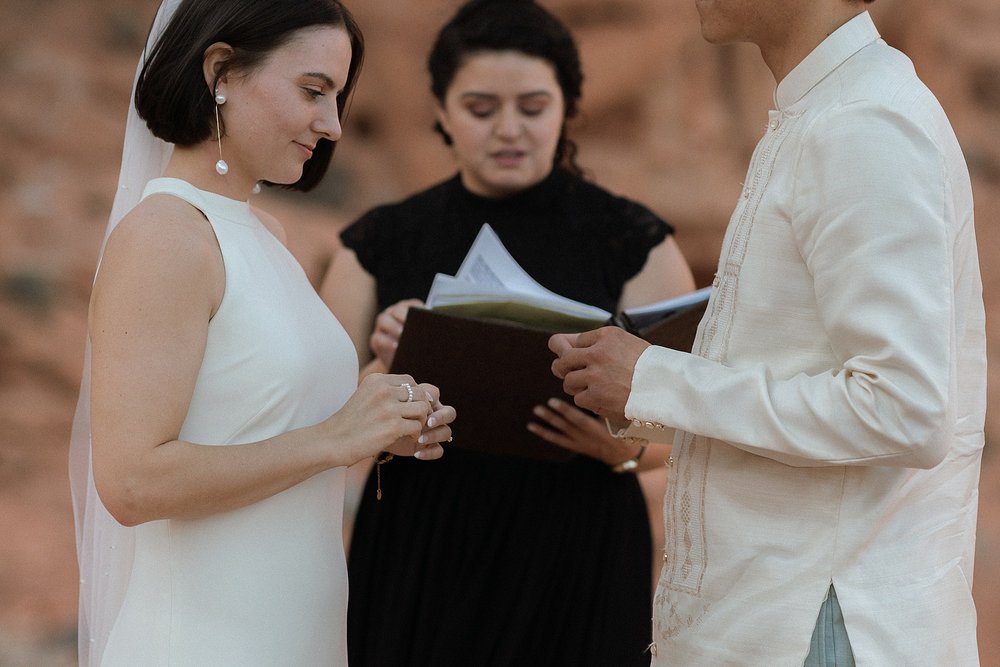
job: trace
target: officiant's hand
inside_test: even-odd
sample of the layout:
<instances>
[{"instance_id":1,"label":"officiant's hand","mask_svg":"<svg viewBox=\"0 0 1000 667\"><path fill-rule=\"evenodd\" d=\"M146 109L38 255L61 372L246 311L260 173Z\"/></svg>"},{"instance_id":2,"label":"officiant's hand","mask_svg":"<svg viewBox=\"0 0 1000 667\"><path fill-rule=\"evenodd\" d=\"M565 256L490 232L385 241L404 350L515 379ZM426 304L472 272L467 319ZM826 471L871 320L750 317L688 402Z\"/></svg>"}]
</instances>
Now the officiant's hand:
<instances>
[{"instance_id":1,"label":"officiant's hand","mask_svg":"<svg viewBox=\"0 0 1000 667\"><path fill-rule=\"evenodd\" d=\"M411 307L423 307L424 303L418 299L406 299L398 302L387 308L376 317L374 329L369 340L370 347L374 354L384 365L385 369L390 368L406 318L407 312Z\"/></svg>"},{"instance_id":2,"label":"officiant's hand","mask_svg":"<svg viewBox=\"0 0 1000 667\"><path fill-rule=\"evenodd\" d=\"M545 405L536 406L532 412L542 423L529 422L526 429L550 443L603 462L610 467L632 458L636 453L637 445L632 441L614 437L609 431L605 420L596 418L565 401L555 398L550 398Z\"/></svg>"},{"instance_id":3,"label":"officiant's hand","mask_svg":"<svg viewBox=\"0 0 1000 667\"><path fill-rule=\"evenodd\" d=\"M552 372L563 381L564 392L574 397L576 405L609 419L623 420L625 407L631 390L631 382L637 360L649 343L616 327L605 327L578 334L555 334L549 340L549 348L558 356L552 365Z\"/></svg>"}]
</instances>

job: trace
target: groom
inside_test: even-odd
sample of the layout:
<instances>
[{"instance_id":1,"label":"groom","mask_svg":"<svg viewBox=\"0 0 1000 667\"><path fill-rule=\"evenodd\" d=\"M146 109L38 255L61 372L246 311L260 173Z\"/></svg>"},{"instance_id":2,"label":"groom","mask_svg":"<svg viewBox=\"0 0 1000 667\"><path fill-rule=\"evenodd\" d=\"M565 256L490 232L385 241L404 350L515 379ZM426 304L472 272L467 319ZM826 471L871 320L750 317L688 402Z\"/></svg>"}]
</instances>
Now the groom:
<instances>
[{"instance_id":1,"label":"groom","mask_svg":"<svg viewBox=\"0 0 1000 667\"><path fill-rule=\"evenodd\" d=\"M985 411L985 327L968 170L952 129L936 99L918 79L907 57L883 43L861 0L697 0L703 36L712 43L747 41L756 44L779 85L723 243L712 298L691 354L660 348L613 328L551 338L554 371L578 405L604 415L620 434L675 442L665 507L667 553L654 604L653 665L765 664L770 665L978 665L975 612L971 592L978 487Z\"/></svg>"}]
</instances>

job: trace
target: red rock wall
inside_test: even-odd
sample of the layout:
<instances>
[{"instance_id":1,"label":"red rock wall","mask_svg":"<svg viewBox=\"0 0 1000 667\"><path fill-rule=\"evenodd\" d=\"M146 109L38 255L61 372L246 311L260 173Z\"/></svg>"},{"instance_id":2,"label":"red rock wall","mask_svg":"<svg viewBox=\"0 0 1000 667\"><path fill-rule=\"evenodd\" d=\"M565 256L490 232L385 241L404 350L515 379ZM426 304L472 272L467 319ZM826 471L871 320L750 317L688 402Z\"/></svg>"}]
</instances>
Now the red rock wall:
<instances>
[{"instance_id":1,"label":"red rock wall","mask_svg":"<svg viewBox=\"0 0 1000 667\"><path fill-rule=\"evenodd\" d=\"M0 7L0 302L0 664L72 664L76 580L74 546L65 459L83 348L87 298L97 252L116 182L125 110L136 57L155 6L151 0L6 0ZM773 82L753 46L711 46L702 41L692 0L542 0L573 27L582 50L586 77L581 117L573 125L582 164L598 182L648 204L678 227L678 239L703 283L714 270L721 235L770 104ZM435 133L424 63L432 34L458 4L455 0L357 0L349 2L366 32L369 56L333 168L321 191L307 196L262 195L261 203L287 221L292 248L315 280L322 273L341 225L371 205L402 196L451 174L451 159ZM872 11L888 42L910 54L919 72L947 109L968 157L977 199L977 223L988 313L1000 313L1000 233L995 222L1000 203L1000 5L994 0L877 0ZM988 446L984 468L976 584L983 664L1000 664L1000 576L996 562L1000 541L1000 464ZM989 328L992 367L988 443L999 442L1000 330L991 316Z\"/></svg>"}]
</instances>

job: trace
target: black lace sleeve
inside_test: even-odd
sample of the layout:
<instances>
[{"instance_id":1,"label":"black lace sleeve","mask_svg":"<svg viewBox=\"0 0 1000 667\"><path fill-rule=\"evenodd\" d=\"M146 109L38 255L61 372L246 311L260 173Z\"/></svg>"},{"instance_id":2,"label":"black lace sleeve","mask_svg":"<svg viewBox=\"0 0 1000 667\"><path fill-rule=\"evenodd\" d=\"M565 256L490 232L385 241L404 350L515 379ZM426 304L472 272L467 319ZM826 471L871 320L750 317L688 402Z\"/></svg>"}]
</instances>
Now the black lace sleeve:
<instances>
[{"instance_id":1,"label":"black lace sleeve","mask_svg":"<svg viewBox=\"0 0 1000 667\"><path fill-rule=\"evenodd\" d=\"M432 188L400 202L382 205L370 210L341 232L341 239L345 246L354 251L360 264L376 281L378 305L380 309L404 299L414 298L425 299L437 271L455 271L459 265L466 249L450 249L439 239L454 237L441 227L443 219L436 195L440 188ZM458 258L453 263L439 254L449 250Z\"/></svg>"},{"instance_id":2,"label":"black lace sleeve","mask_svg":"<svg viewBox=\"0 0 1000 667\"><path fill-rule=\"evenodd\" d=\"M380 262L380 253L387 246L383 241L385 223L383 209L377 208L369 211L347 227L341 232L340 237L345 247L349 248L354 251L362 267L371 275L377 276Z\"/></svg>"},{"instance_id":3,"label":"black lace sleeve","mask_svg":"<svg viewBox=\"0 0 1000 667\"><path fill-rule=\"evenodd\" d=\"M614 221L606 226L607 254L611 261L608 268L611 284L623 284L638 274L644 266L651 250L663 242L666 237L674 233L674 228L648 208L631 200L615 197L609 204L607 213L609 221Z\"/></svg>"}]
</instances>

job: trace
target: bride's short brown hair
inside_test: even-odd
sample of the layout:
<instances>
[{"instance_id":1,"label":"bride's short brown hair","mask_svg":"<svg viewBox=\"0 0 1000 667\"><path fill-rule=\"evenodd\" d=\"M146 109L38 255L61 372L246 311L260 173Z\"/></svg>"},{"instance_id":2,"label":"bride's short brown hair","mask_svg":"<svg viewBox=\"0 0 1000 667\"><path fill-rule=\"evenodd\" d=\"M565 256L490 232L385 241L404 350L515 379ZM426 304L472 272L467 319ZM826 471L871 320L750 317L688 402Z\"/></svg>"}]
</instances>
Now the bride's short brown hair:
<instances>
[{"instance_id":1,"label":"bride's short brown hair","mask_svg":"<svg viewBox=\"0 0 1000 667\"><path fill-rule=\"evenodd\" d=\"M224 42L233 48L233 55L225 61L216 79L231 71L251 72L263 62L271 52L287 43L297 31L314 26L344 27L350 39L352 48L351 61L344 90L337 97L337 109L342 115L359 73L364 53L363 35L355 19L339 0L183 0L167 27L145 58L136 86L134 102L137 112L156 137L179 146L189 146L211 138L214 128L214 98L203 77L203 60L207 47L218 42ZM311 158L306 162L300 179L285 188L306 191L316 186L325 174L334 150L334 142L324 139L319 141Z\"/></svg>"}]
</instances>

